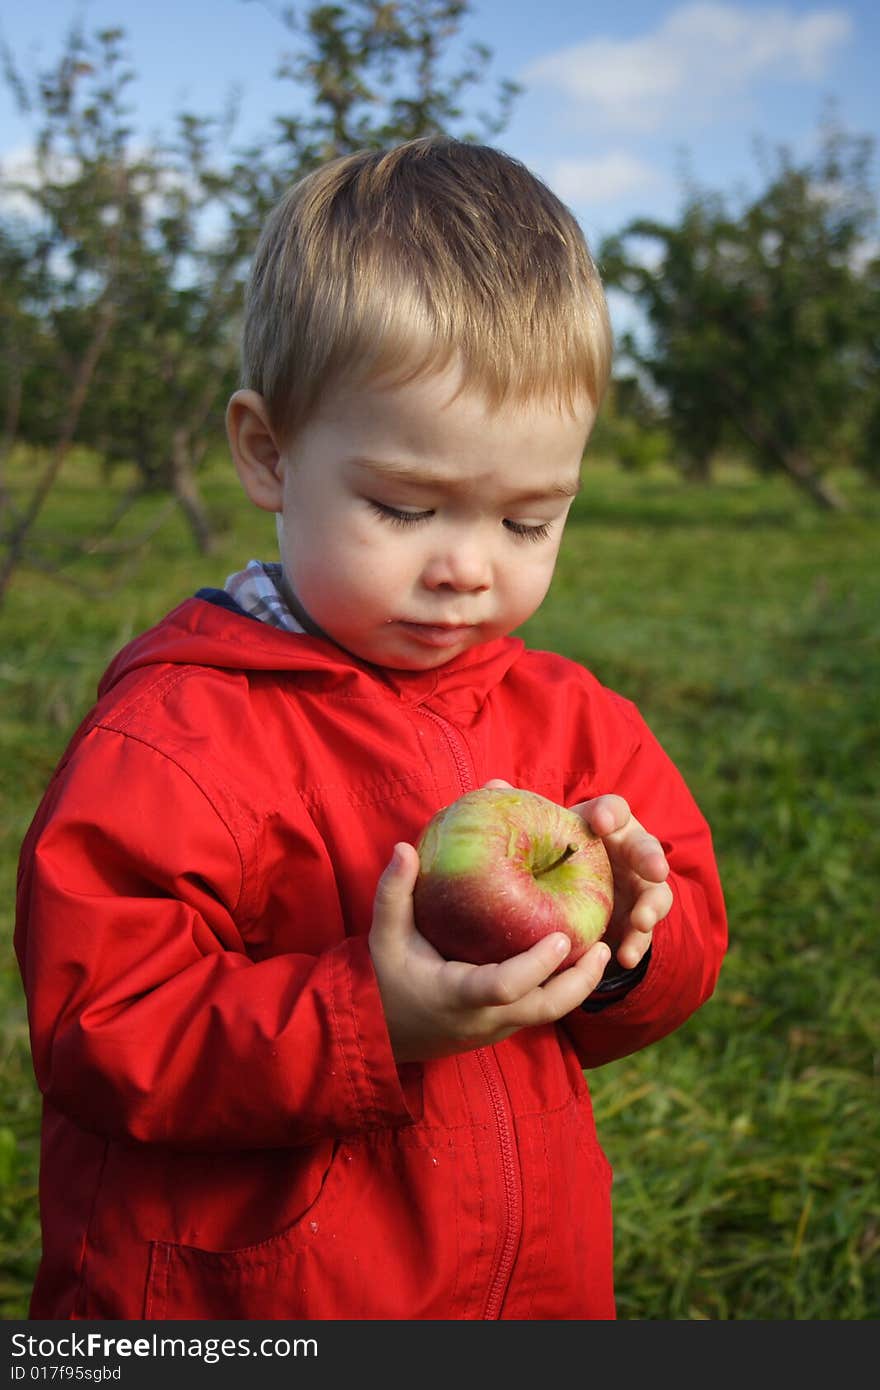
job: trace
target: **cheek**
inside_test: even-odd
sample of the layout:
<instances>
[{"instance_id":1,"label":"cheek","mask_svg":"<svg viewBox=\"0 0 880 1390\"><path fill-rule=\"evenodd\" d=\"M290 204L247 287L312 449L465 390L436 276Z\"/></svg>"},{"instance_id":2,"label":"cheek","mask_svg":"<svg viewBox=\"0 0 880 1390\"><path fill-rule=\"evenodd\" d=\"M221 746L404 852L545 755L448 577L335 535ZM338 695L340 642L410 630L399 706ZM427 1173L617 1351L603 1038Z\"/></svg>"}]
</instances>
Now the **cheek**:
<instances>
[{"instance_id":1,"label":"cheek","mask_svg":"<svg viewBox=\"0 0 880 1390\"><path fill-rule=\"evenodd\" d=\"M512 611L530 616L541 604L550 586L554 571L554 560L542 559L509 567L507 571L506 588L506 597L508 605Z\"/></svg>"},{"instance_id":2,"label":"cheek","mask_svg":"<svg viewBox=\"0 0 880 1390\"><path fill-rule=\"evenodd\" d=\"M398 547L359 524L344 526L316 527L302 537L301 546L292 543L290 571L298 578L298 588L308 608L307 594L316 610L330 604L339 617L356 614L364 618L380 609L384 612L390 595L402 582L405 569Z\"/></svg>"},{"instance_id":3,"label":"cheek","mask_svg":"<svg viewBox=\"0 0 880 1390\"><path fill-rule=\"evenodd\" d=\"M555 565L556 554L549 555L545 553L531 556L527 554L516 559L507 568L508 582L512 589L524 593L545 592L553 576Z\"/></svg>"}]
</instances>

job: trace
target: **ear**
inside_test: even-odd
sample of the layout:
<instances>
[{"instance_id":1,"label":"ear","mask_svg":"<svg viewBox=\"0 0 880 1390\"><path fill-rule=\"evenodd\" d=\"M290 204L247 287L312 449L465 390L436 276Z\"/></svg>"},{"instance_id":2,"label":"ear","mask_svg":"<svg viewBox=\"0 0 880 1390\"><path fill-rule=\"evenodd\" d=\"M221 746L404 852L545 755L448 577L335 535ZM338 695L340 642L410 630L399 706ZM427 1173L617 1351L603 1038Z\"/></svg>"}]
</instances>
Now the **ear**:
<instances>
[{"instance_id":1,"label":"ear","mask_svg":"<svg viewBox=\"0 0 880 1390\"><path fill-rule=\"evenodd\" d=\"M252 389L235 391L229 402L226 413L226 427L231 454L242 485L250 501L260 508L274 512L281 512L282 505L283 462L280 448L270 422L264 398Z\"/></svg>"}]
</instances>

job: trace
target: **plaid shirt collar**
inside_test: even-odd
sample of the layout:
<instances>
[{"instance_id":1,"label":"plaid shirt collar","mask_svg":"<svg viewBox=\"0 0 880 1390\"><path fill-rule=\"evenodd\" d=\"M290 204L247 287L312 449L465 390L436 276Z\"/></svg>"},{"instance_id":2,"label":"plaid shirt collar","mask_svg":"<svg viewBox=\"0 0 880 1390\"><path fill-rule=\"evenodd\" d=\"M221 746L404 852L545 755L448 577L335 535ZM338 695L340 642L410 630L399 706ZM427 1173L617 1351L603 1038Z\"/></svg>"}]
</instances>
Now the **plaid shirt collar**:
<instances>
[{"instance_id":1,"label":"plaid shirt collar","mask_svg":"<svg viewBox=\"0 0 880 1390\"><path fill-rule=\"evenodd\" d=\"M243 570L230 575L225 581L224 591L248 614L279 629L293 633L303 633L305 629L290 610L283 593L282 567L280 563L266 563L251 559Z\"/></svg>"}]
</instances>

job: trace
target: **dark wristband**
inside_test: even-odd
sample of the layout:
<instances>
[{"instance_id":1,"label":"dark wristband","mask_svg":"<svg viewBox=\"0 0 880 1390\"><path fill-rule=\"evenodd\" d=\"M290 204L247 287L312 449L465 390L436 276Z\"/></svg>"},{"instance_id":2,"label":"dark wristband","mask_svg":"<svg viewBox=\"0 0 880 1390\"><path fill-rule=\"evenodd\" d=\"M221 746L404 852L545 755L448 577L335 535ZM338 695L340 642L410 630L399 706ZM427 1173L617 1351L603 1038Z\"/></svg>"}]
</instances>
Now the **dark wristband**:
<instances>
[{"instance_id":1,"label":"dark wristband","mask_svg":"<svg viewBox=\"0 0 880 1390\"><path fill-rule=\"evenodd\" d=\"M652 950L650 946L641 960L634 968L602 981L580 1007L587 1012L598 1012L624 998L645 976L649 967Z\"/></svg>"}]
</instances>

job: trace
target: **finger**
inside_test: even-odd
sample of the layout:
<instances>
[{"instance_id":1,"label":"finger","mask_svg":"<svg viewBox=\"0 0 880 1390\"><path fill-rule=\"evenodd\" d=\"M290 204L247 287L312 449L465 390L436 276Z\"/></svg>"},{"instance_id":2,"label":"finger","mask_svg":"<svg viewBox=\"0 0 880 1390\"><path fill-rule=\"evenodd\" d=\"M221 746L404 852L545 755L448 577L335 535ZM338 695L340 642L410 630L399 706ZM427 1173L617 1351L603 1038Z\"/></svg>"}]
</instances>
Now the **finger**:
<instances>
[{"instance_id":1,"label":"finger","mask_svg":"<svg viewBox=\"0 0 880 1390\"><path fill-rule=\"evenodd\" d=\"M570 940L562 933L553 933L530 948L500 963L469 967L451 963L462 968L455 972L459 1003L466 1008L502 1007L516 1002L543 983L559 966L570 950Z\"/></svg>"},{"instance_id":2,"label":"finger","mask_svg":"<svg viewBox=\"0 0 880 1390\"><path fill-rule=\"evenodd\" d=\"M670 867L660 842L653 836L646 833L626 846L627 855L630 866L640 878L653 883L663 883L669 875Z\"/></svg>"},{"instance_id":3,"label":"finger","mask_svg":"<svg viewBox=\"0 0 880 1390\"><path fill-rule=\"evenodd\" d=\"M583 803L574 808L595 834L604 838L623 830L631 818L630 808L625 799L615 794L603 794L598 797Z\"/></svg>"},{"instance_id":4,"label":"finger","mask_svg":"<svg viewBox=\"0 0 880 1390\"><path fill-rule=\"evenodd\" d=\"M414 847L404 842L395 845L392 857L379 879L374 899L372 930L380 932L414 930L412 902L412 896L419 870L419 856Z\"/></svg>"},{"instance_id":5,"label":"finger","mask_svg":"<svg viewBox=\"0 0 880 1390\"><path fill-rule=\"evenodd\" d=\"M539 997L537 1022L549 1022L557 1020L581 1005L601 981L611 956L611 951L605 942L597 942L574 965L563 970L549 980L536 993Z\"/></svg>"},{"instance_id":6,"label":"finger","mask_svg":"<svg viewBox=\"0 0 880 1390\"><path fill-rule=\"evenodd\" d=\"M620 965L626 969L632 969L640 962L651 943L655 927L668 915L674 900L672 892L666 884L646 888L629 913L627 926L620 936L615 954Z\"/></svg>"},{"instance_id":7,"label":"finger","mask_svg":"<svg viewBox=\"0 0 880 1390\"><path fill-rule=\"evenodd\" d=\"M629 914L630 926L640 932L652 931L668 914L673 904L673 893L666 883L647 886L638 897Z\"/></svg>"},{"instance_id":8,"label":"finger","mask_svg":"<svg viewBox=\"0 0 880 1390\"><path fill-rule=\"evenodd\" d=\"M574 807L594 833L602 837L608 845L625 851L629 867L645 879L655 882L663 882L671 870L659 840L645 830L633 815L625 799L614 794L604 794L599 797Z\"/></svg>"},{"instance_id":9,"label":"finger","mask_svg":"<svg viewBox=\"0 0 880 1390\"><path fill-rule=\"evenodd\" d=\"M633 931L625 935L616 953L616 957L619 964L624 970L632 970L638 965L649 948L652 941L652 932Z\"/></svg>"},{"instance_id":10,"label":"finger","mask_svg":"<svg viewBox=\"0 0 880 1390\"><path fill-rule=\"evenodd\" d=\"M626 858L627 866L643 878L656 882L663 882L671 871L662 846L657 838L646 830L635 817L624 799L613 795L600 797L595 803L585 803L579 812L593 830L605 840L606 847L618 849ZM604 829L614 819L614 828Z\"/></svg>"},{"instance_id":11,"label":"finger","mask_svg":"<svg viewBox=\"0 0 880 1390\"><path fill-rule=\"evenodd\" d=\"M555 1022L580 1006L601 981L612 953L606 943L600 942L593 945L575 964L560 971L543 984L531 990L519 1000L492 1011L496 1036L505 1036L519 1028L543 1025Z\"/></svg>"},{"instance_id":12,"label":"finger","mask_svg":"<svg viewBox=\"0 0 880 1390\"><path fill-rule=\"evenodd\" d=\"M503 779L492 778L483 784L483 788L507 789L511 789L514 785Z\"/></svg>"}]
</instances>

